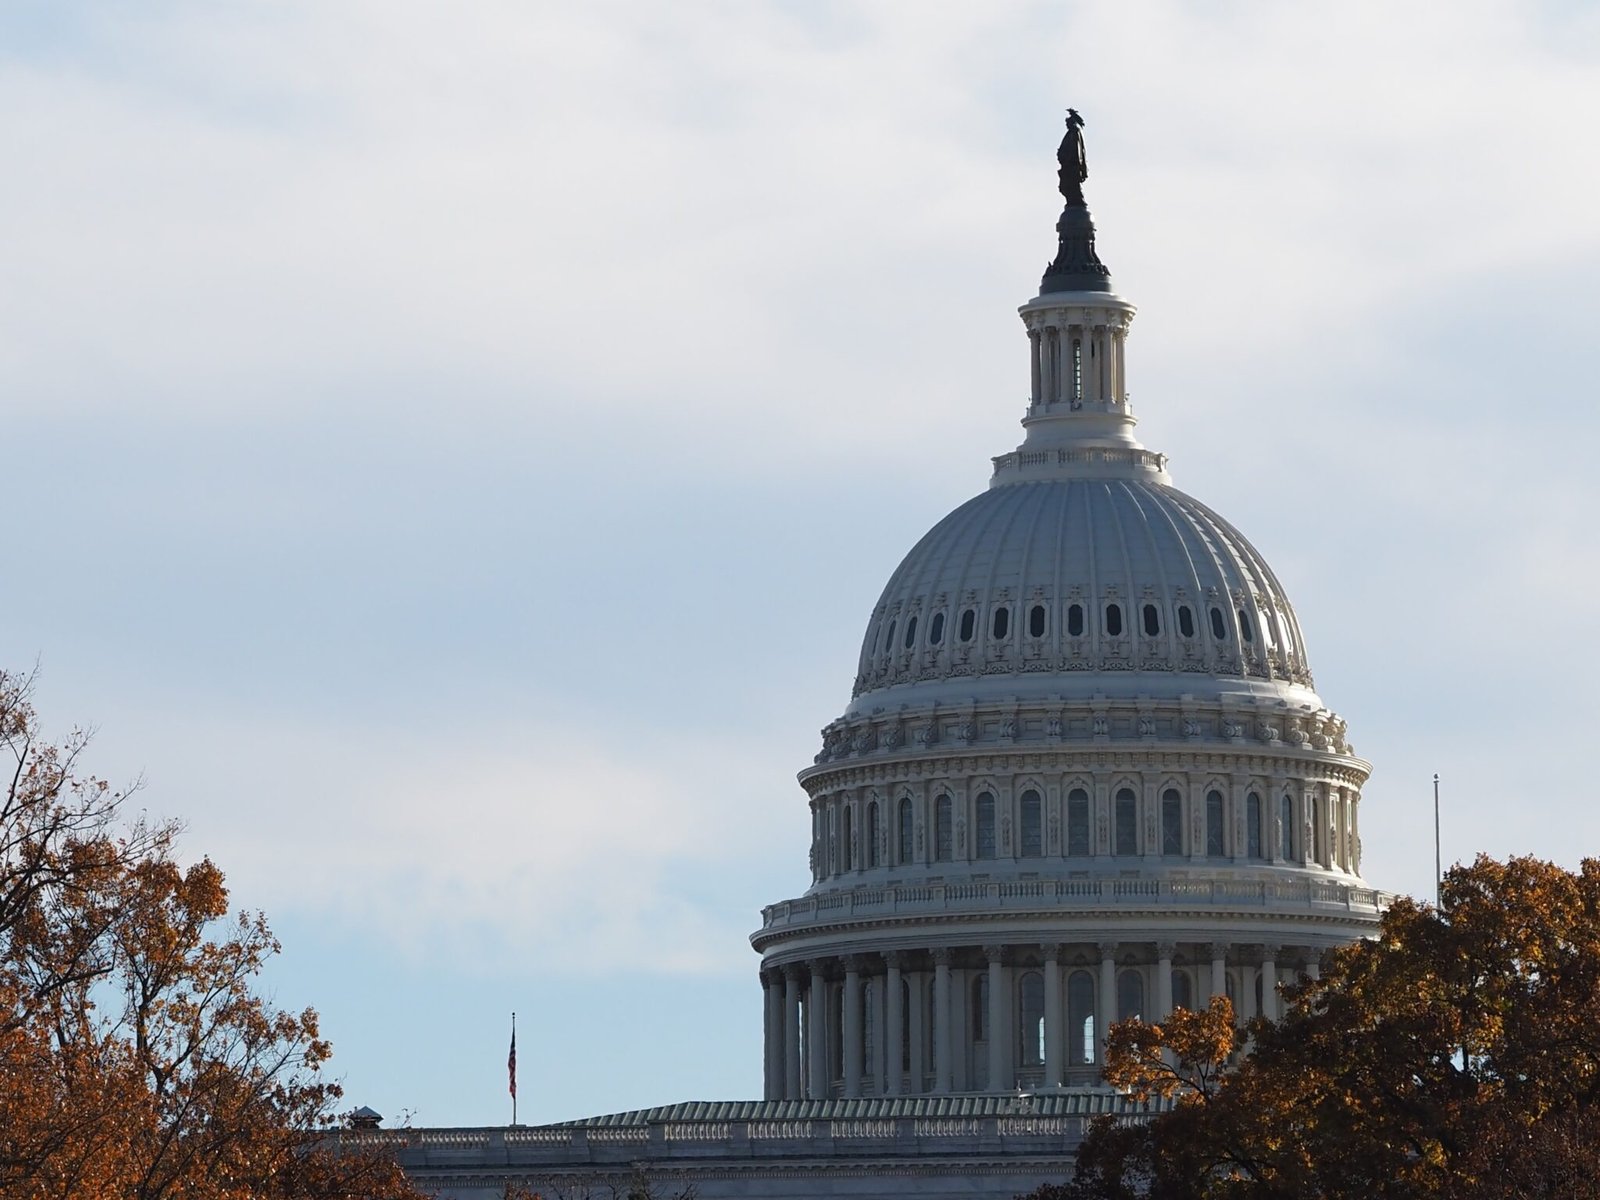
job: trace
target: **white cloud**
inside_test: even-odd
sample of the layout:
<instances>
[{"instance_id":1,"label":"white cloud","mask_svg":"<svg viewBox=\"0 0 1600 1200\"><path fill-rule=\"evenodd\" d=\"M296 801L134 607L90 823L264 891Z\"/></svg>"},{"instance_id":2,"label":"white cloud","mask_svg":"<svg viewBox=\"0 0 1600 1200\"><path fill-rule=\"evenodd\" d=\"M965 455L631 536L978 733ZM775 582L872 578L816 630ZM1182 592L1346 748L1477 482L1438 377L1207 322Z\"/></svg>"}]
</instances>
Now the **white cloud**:
<instances>
[{"instance_id":1,"label":"white cloud","mask_svg":"<svg viewBox=\"0 0 1600 1200\"><path fill-rule=\"evenodd\" d=\"M590 976L632 971L740 973L753 961L742 939L760 920L751 896L751 863L777 848L790 887L804 886L802 805L764 802L775 791L790 801L787 773L757 747L728 747L713 738L687 745L649 735L615 742L596 740L584 727L546 718L467 729L419 716L416 729L376 731L354 723L322 728L276 714L203 716L204 701L191 697L175 708L148 705L98 732L95 761L144 761L147 787L138 800L160 814L181 813L188 826L180 848L192 858L206 853L226 871L238 905L354 929L410 958L448 963L454 971L510 955L538 962L542 971Z\"/></svg>"}]
</instances>

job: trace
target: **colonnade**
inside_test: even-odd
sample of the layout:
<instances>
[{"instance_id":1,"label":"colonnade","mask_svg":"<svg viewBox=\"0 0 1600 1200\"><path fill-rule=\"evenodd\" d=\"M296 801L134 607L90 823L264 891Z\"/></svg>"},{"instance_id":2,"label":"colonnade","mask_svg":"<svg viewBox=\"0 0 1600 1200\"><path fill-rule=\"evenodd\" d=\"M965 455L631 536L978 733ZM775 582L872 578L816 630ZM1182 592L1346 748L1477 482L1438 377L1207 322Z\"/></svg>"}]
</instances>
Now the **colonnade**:
<instances>
[{"instance_id":1,"label":"colonnade","mask_svg":"<svg viewBox=\"0 0 1600 1200\"><path fill-rule=\"evenodd\" d=\"M1065 403L1072 409L1121 409L1125 404L1125 326L1110 316L1081 322L1040 324L1028 330L1031 344L1031 401L1034 409Z\"/></svg>"},{"instance_id":2,"label":"colonnade","mask_svg":"<svg viewBox=\"0 0 1600 1200\"><path fill-rule=\"evenodd\" d=\"M1241 1020L1279 1014L1278 983L1316 972L1316 950L1265 943L1107 943L1090 944L1013 944L839 955L764 968L765 1098L794 1100L1044 1088L1097 1083L1109 1022L1135 1015L1159 1022L1176 1006L1202 1008L1216 995L1229 995Z\"/></svg>"}]
</instances>

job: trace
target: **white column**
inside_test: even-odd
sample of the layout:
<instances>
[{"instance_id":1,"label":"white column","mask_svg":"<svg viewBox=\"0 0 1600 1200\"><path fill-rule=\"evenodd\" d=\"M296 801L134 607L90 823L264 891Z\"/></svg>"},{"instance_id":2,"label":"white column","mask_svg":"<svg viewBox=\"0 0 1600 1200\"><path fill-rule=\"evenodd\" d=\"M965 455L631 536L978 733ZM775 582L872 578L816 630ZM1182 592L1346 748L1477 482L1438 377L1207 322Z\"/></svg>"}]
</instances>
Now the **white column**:
<instances>
[{"instance_id":1,"label":"white column","mask_svg":"<svg viewBox=\"0 0 1600 1200\"><path fill-rule=\"evenodd\" d=\"M1103 354L1104 399L1108 407L1115 408L1117 400L1115 365L1114 332L1108 323L1103 332L1101 343Z\"/></svg>"},{"instance_id":2,"label":"white column","mask_svg":"<svg viewBox=\"0 0 1600 1200\"><path fill-rule=\"evenodd\" d=\"M801 970L798 966L790 965L783 970L785 984L784 1047L785 1054L783 1098L791 1100L802 1099L800 1003L802 981Z\"/></svg>"},{"instance_id":3,"label":"white column","mask_svg":"<svg viewBox=\"0 0 1600 1200\"><path fill-rule=\"evenodd\" d=\"M1125 349L1126 328L1118 328L1113 335L1113 400L1120 407L1126 405Z\"/></svg>"},{"instance_id":4,"label":"white column","mask_svg":"<svg viewBox=\"0 0 1600 1200\"><path fill-rule=\"evenodd\" d=\"M885 1035L887 1008L885 978L879 973L874 979L870 1017L873 1034L873 1049L870 1064L875 1096L885 1095L889 1046ZM894 1048L898 1053L898 1042Z\"/></svg>"},{"instance_id":5,"label":"white column","mask_svg":"<svg viewBox=\"0 0 1600 1200\"><path fill-rule=\"evenodd\" d=\"M863 1054L861 998L861 982L858 962L853 956L845 959L845 972L842 1001L843 1061L843 1085L845 1098L858 1098L861 1094L861 1073Z\"/></svg>"},{"instance_id":6,"label":"white column","mask_svg":"<svg viewBox=\"0 0 1600 1200\"><path fill-rule=\"evenodd\" d=\"M905 1015L902 1000L901 956L897 953L885 954L886 970L885 994L886 1010L883 1025L883 1059L886 1077L880 1095L900 1095L902 1090L902 1046Z\"/></svg>"},{"instance_id":7,"label":"white column","mask_svg":"<svg viewBox=\"0 0 1600 1200\"><path fill-rule=\"evenodd\" d=\"M1043 388L1044 374L1041 355L1047 352L1042 331L1037 328L1028 330L1031 356L1031 401L1034 406L1042 405L1045 401L1045 394Z\"/></svg>"},{"instance_id":8,"label":"white column","mask_svg":"<svg viewBox=\"0 0 1600 1200\"><path fill-rule=\"evenodd\" d=\"M1043 388L1043 399L1047 405L1056 403L1063 398L1063 376L1069 373L1064 364L1067 348L1062 337L1062 330L1051 325L1043 330L1042 352L1044 369Z\"/></svg>"},{"instance_id":9,"label":"white column","mask_svg":"<svg viewBox=\"0 0 1600 1200\"><path fill-rule=\"evenodd\" d=\"M809 962L810 974L807 1031L808 1035L807 1092L808 1099L827 1099L830 1091L826 1050L827 1025L825 1017L826 1009L826 986L822 961Z\"/></svg>"},{"instance_id":10,"label":"white column","mask_svg":"<svg viewBox=\"0 0 1600 1200\"><path fill-rule=\"evenodd\" d=\"M1226 959L1227 945L1222 943L1214 943L1210 946L1211 962L1210 997L1226 996Z\"/></svg>"},{"instance_id":11,"label":"white column","mask_svg":"<svg viewBox=\"0 0 1600 1200\"><path fill-rule=\"evenodd\" d=\"M1060 1086L1063 1076L1063 1037L1064 1015L1062 1011L1061 974L1059 962L1060 946L1056 944L1044 944L1042 948L1044 956L1044 1028L1045 1056L1043 1087L1050 1088Z\"/></svg>"},{"instance_id":12,"label":"white column","mask_svg":"<svg viewBox=\"0 0 1600 1200\"><path fill-rule=\"evenodd\" d=\"M784 1095L784 1023L782 974L775 970L762 972L764 999L764 1097L768 1100L782 1099Z\"/></svg>"},{"instance_id":13,"label":"white column","mask_svg":"<svg viewBox=\"0 0 1600 1200\"><path fill-rule=\"evenodd\" d=\"M1279 1007L1276 987L1277 983L1276 954L1279 947L1270 944L1263 946L1261 1016L1274 1021L1279 1018Z\"/></svg>"},{"instance_id":14,"label":"white column","mask_svg":"<svg viewBox=\"0 0 1600 1200\"><path fill-rule=\"evenodd\" d=\"M908 977L910 1001L909 1022L909 1094L916 1095L924 1093L927 1070L925 1051L928 1041L928 1032L926 1024L927 1008L926 990L928 985L926 972L912 972Z\"/></svg>"},{"instance_id":15,"label":"white column","mask_svg":"<svg viewBox=\"0 0 1600 1200\"><path fill-rule=\"evenodd\" d=\"M1116 1020L1116 1004L1115 953L1118 945L1112 941L1099 944L1101 957L1099 987L1099 1011L1096 1031L1097 1037L1099 1061L1102 1066L1106 1063L1106 1050L1110 1025Z\"/></svg>"},{"instance_id":16,"label":"white column","mask_svg":"<svg viewBox=\"0 0 1600 1200\"><path fill-rule=\"evenodd\" d=\"M985 947L988 964L989 1028L988 1063L988 1091L1008 1091L1012 1086L1010 1066L1009 1041L1006 1017L1009 1011L1009 1002L1006 969L1003 964L1003 948L997 945Z\"/></svg>"},{"instance_id":17,"label":"white column","mask_svg":"<svg viewBox=\"0 0 1600 1200\"><path fill-rule=\"evenodd\" d=\"M1172 983L1172 958L1176 947L1170 942L1162 942L1157 945L1156 1007L1151 1019L1157 1023L1166 1020L1173 1010Z\"/></svg>"},{"instance_id":18,"label":"white column","mask_svg":"<svg viewBox=\"0 0 1600 1200\"><path fill-rule=\"evenodd\" d=\"M951 1090L952 1070L952 1053L950 1007L950 972L951 952L947 950L936 950L933 954L935 965L934 983L935 1029L935 1092L947 1093Z\"/></svg>"}]
</instances>

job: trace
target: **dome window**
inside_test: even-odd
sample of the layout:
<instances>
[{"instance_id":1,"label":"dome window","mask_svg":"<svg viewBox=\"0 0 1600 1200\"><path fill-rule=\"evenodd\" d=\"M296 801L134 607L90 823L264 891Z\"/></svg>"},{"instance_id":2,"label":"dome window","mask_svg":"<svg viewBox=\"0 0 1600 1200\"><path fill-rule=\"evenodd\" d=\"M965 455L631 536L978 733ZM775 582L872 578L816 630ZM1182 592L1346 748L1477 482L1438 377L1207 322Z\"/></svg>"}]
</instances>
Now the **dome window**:
<instances>
[{"instance_id":1,"label":"dome window","mask_svg":"<svg viewBox=\"0 0 1600 1200\"><path fill-rule=\"evenodd\" d=\"M952 860L952 802L950 796L941 794L935 801L934 859L938 862L948 862Z\"/></svg>"},{"instance_id":2,"label":"dome window","mask_svg":"<svg viewBox=\"0 0 1600 1200\"><path fill-rule=\"evenodd\" d=\"M979 794L976 801L975 844L975 858L982 860L995 859L996 847L995 830L996 826L995 799L992 793L986 791Z\"/></svg>"},{"instance_id":3,"label":"dome window","mask_svg":"<svg viewBox=\"0 0 1600 1200\"><path fill-rule=\"evenodd\" d=\"M1183 638L1192 638L1196 635L1195 625L1192 611L1188 605L1180 605L1177 610L1179 631Z\"/></svg>"},{"instance_id":4,"label":"dome window","mask_svg":"<svg viewBox=\"0 0 1600 1200\"><path fill-rule=\"evenodd\" d=\"M1219 607L1213 606L1210 610L1211 627L1214 638L1219 641L1227 641L1227 632L1223 616Z\"/></svg>"},{"instance_id":5,"label":"dome window","mask_svg":"<svg viewBox=\"0 0 1600 1200\"><path fill-rule=\"evenodd\" d=\"M1144 632L1148 637L1157 637L1160 629L1159 622L1159 616L1157 608L1154 604L1144 604L1142 611L1142 616Z\"/></svg>"},{"instance_id":6,"label":"dome window","mask_svg":"<svg viewBox=\"0 0 1600 1200\"><path fill-rule=\"evenodd\" d=\"M1084 607L1080 604L1075 603L1068 606L1067 617L1067 630L1070 637L1081 637L1084 632L1085 624Z\"/></svg>"},{"instance_id":7,"label":"dome window","mask_svg":"<svg viewBox=\"0 0 1600 1200\"><path fill-rule=\"evenodd\" d=\"M992 619L992 639L1001 640L1008 636L1009 628L1009 607L1002 606L995 608Z\"/></svg>"},{"instance_id":8,"label":"dome window","mask_svg":"<svg viewBox=\"0 0 1600 1200\"><path fill-rule=\"evenodd\" d=\"M1144 988L1142 974L1136 969L1123 970L1117 977L1118 1020L1136 1019L1141 1017L1144 1005Z\"/></svg>"},{"instance_id":9,"label":"dome window","mask_svg":"<svg viewBox=\"0 0 1600 1200\"><path fill-rule=\"evenodd\" d=\"M1042 818L1042 803L1040 795L1036 790L1031 789L1023 793L1020 804L1020 856L1024 858L1037 858L1043 855Z\"/></svg>"},{"instance_id":10,"label":"dome window","mask_svg":"<svg viewBox=\"0 0 1600 1200\"><path fill-rule=\"evenodd\" d=\"M1253 642L1253 629L1248 615L1243 609L1239 609L1237 614L1242 638L1244 642L1249 643Z\"/></svg>"},{"instance_id":11,"label":"dome window","mask_svg":"<svg viewBox=\"0 0 1600 1200\"><path fill-rule=\"evenodd\" d=\"M943 639L945 620L945 615L942 611L933 615L930 623L929 638L929 645L936 646L941 644Z\"/></svg>"},{"instance_id":12,"label":"dome window","mask_svg":"<svg viewBox=\"0 0 1600 1200\"><path fill-rule=\"evenodd\" d=\"M1123 620L1121 606L1114 603L1106 605L1105 614L1105 629L1108 636L1115 637L1121 636L1123 632Z\"/></svg>"},{"instance_id":13,"label":"dome window","mask_svg":"<svg viewBox=\"0 0 1600 1200\"><path fill-rule=\"evenodd\" d=\"M908 649L912 648L914 644L917 625L917 618L914 614L908 620L906 627L903 644L904 648Z\"/></svg>"},{"instance_id":14,"label":"dome window","mask_svg":"<svg viewBox=\"0 0 1600 1200\"><path fill-rule=\"evenodd\" d=\"M1067 986L1068 1036L1068 1056L1070 1066L1095 1063L1097 1044L1095 1024L1096 987L1094 978L1087 970L1075 970L1069 975Z\"/></svg>"},{"instance_id":15,"label":"dome window","mask_svg":"<svg viewBox=\"0 0 1600 1200\"><path fill-rule=\"evenodd\" d=\"M884 643L884 649L885 653L892 652L895 637L896 625L895 621L891 620L887 627L887 631Z\"/></svg>"},{"instance_id":16,"label":"dome window","mask_svg":"<svg viewBox=\"0 0 1600 1200\"><path fill-rule=\"evenodd\" d=\"M1036 639L1044 636L1046 628L1046 611L1044 605L1035 605L1030 609L1029 620L1029 636Z\"/></svg>"},{"instance_id":17,"label":"dome window","mask_svg":"<svg viewBox=\"0 0 1600 1200\"><path fill-rule=\"evenodd\" d=\"M1019 988L1019 1061L1023 1067L1038 1067L1045 1064L1044 1030L1045 1015L1044 978L1039 972L1029 972L1022 976Z\"/></svg>"},{"instance_id":18,"label":"dome window","mask_svg":"<svg viewBox=\"0 0 1600 1200\"><path fill-rule=\"evenodd\" d=\"M1206 852L1209 857L1220 858L1225 856L1224 803L1222 793L1213 789L1206 794Z\"/></svg>"},{"instance_id":19,"label":"dome window","mask_svg":"<svg viewBox=\"0 0 1600 1200\"><path fill-rule=\"evenodd\" d=\"M1174 1008L1193 1009L1193 991L1189 974L1183 969L1174 969L1171 973L1171 989Z\"/></svg>"},{"instance_id":20,"label":"dome window","mask_svg":"<svg viewBox=\"0 0 1600 1200\"><path fill-rule=\"evenodd\" d=\"M1067 852L1068 856L1087 857L1090 853L1089 828L1089 800L1087 790L1076 788L1070 792L1067 803Z\"/></svg>"},{"instance_id":21,"label":"dome window","mask_svg":"<svg viewBox=\"0 0 1600 1200\"><path fill-rule=\"evenodd\" d=\"M1162 854L1166 856L1181 856L1183 852L1183 815L1181 794L1175 789L1168 788L1163 792L1161 804L1161 820Z\"/></svg>"},{"instance_id":22,"label":"dome window","mask_svg":"<svg viewBox=\"0 0 1600 1200\"><path fill-rule=\"evenodd\" d=\"M1114 854L1121 856L1132 856L1138 854L1137 841L1137 800L1134 792L1127 787L1117 791L1114 808Z\"/></svg>"},{"instance_id":23,"label":"dome window","mask_svg":"<svg viewBox=\"0 0 1600 1200\"><path fill-rule=\"evenodd\" d=\"M967 643L972 642L975 632L975 610L968 608L961 615L959 631L960 642Z\"/></svg>"},{"instance_id":24,"label":"dome window","mask_svg":"<svg viewBox=\"0 0 1600 1200\"><path fill-rule=\"evenodd\" d=\"M1247 819L1246 823L1247 851L1249 858L1258 860L1263 858L1263 851L1261 831L1262 813L1260 795L1252 790L1247 797Z\"/></svg>"}]
</instances>

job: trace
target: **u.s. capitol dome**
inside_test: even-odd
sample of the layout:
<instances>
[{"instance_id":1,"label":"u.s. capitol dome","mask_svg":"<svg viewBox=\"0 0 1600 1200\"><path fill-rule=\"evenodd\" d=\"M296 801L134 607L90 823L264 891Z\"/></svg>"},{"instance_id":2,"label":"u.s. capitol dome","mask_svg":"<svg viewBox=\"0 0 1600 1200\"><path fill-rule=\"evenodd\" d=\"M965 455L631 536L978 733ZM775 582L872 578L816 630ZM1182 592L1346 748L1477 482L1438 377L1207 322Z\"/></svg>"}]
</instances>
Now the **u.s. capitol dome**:
<instances>
[{"instance_id":1,"label":"u.s. capitol dome","mask_svg":"<svg viewBox=\"0 0 1600 1200\"><path fill-rule=\"evenodd\" d=\"M1096 1085L1108 1022L1229 996L1241 1018L1278 1011L1277 984L1315 970L1324 950L1372 933L1386 898L1360 878L1359 797L1370 770L1315 690L1305 640L1286 591L1261 554L1228 520L1172 485L1165 456L1140 444L1128 400L1126 343L1135 308L1113 290L1080 189L1064 167L1057 253L1036 297L1022 306L1030 390L1021 445L995 458L988 488L936 523L891 574L868 620L847 708L823 729L820 753L800 777L811 804L810 889L767 908L752 944L762 955L768 1100L1037 1090Z\"/></svg>"}]
</instances>

